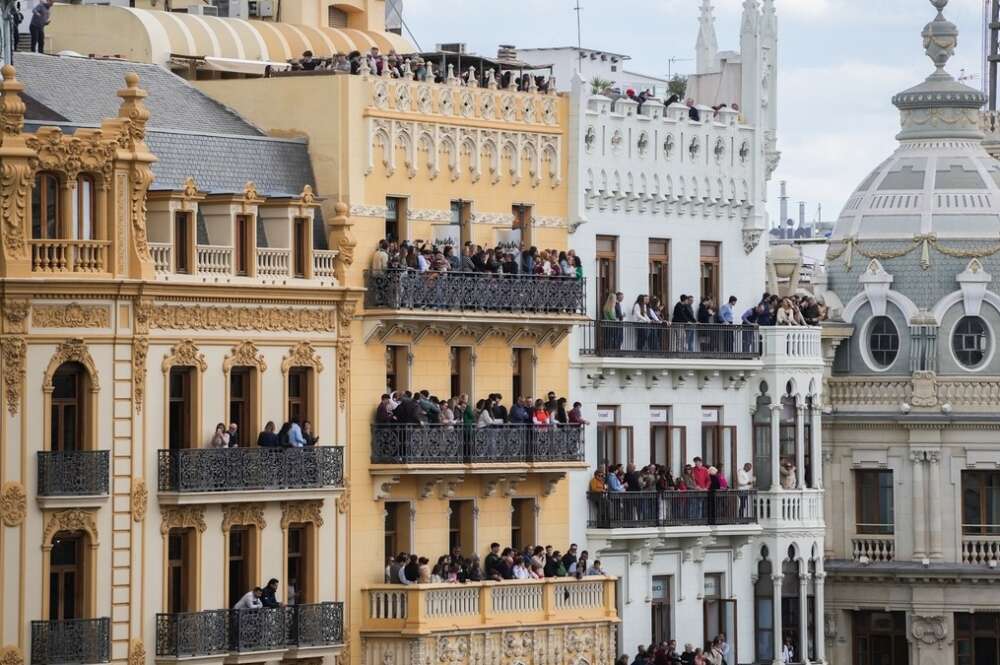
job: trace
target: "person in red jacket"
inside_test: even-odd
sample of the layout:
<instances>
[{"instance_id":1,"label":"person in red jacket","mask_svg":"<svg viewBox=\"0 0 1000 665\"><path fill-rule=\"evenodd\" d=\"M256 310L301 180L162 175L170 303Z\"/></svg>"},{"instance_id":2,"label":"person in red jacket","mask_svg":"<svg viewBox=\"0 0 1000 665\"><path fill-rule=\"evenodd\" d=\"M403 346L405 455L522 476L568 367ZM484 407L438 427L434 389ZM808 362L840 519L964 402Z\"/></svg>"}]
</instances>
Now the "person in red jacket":
<instances>
[{"instance_id":1,"label":"person in red jacket","mask_svg":"<svg viewBox=\"0 0 1000 665\"><path fill-rule=\"evenodd\" d=\"M710 476L708 468L704 466L703 461L701 457L694 457L694 467L692 470L692 475L699 490L707 490L710 485Z\"/></svg>"}]
</instances>

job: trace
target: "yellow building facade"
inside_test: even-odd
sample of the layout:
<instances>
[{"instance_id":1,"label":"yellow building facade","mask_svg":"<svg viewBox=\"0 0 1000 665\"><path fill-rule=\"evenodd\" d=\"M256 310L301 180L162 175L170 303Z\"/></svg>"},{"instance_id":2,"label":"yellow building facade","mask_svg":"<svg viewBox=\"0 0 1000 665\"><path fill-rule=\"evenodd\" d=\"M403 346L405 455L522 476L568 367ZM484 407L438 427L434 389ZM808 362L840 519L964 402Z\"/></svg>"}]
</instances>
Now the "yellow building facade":
<instances>
[{"instance_id":1,"label":"yellow building facade","mask_svg":"<svg viewBox=\"0 0 1000 665\"><path fill-rule=\"evenodd\" d=\"M2 250L0 254L0 371L4 384L0 455L0 642L4 664L163 662L193 658L204 663L300 661L332 663L343 647L343 610L349 582L336 562L347 559L347 507L343 463L348 427L350 327L361 291L341 285L336 254L294 234L313 225L318 201L306 179L230 188L216 181L210 192L178 169L204 170L216 159L203 150L246 141L261 155L305 148L251 135L249 125L232 123L244 138L197 137L202 160L176 158L190 136L164 130L146 106L147 96L134 72L121 78L119 113L93 128L71 118L47 127L44 118L60 115L42 102L50 90L28 89L29 105L21 97L24 87L8 65L0 82ZM107 92L94 67L129 71L120 64L24 54L23 71L90 81L95 98ZM255 446L266 421L310 420L319 444L291 449ZM231 610L246 593L272 576L281 581L277 596L287 607ZM238 425L227 448L213 437L216 422ZM176 153L157 158L153 143ZM135 66L156 79L155 67Z\"/></svg>"}]
</instances>

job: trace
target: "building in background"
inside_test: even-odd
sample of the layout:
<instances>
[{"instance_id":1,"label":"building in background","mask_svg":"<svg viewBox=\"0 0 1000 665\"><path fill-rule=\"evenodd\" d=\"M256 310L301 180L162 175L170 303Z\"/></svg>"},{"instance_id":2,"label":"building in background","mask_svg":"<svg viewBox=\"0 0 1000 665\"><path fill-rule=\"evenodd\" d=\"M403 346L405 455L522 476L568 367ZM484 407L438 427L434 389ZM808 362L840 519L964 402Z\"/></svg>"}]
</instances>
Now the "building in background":
<instances>
[{"instance_id":1,"label":"building in background","mask_svg":"<svg viewBox=\"0 0 1000 665\"><path fill-rule=\"evenodd\" d=\"M898 149L867 176L848 200L834 230L827 255L828 286L842 303L842 323L824 326L825 349L836 357L828 380L823 454L827 489L828 655L834 663L939 664L993 663L1000 657L1000 599L990 590L999 578L1000 516L996 510L1000 479L1000 450L996 438L997 386L1000 364L995 352L1000 321L997 254L1000 229L1000 165L986 153L978 115L986 96L954 80L944 69L957 44L957 29L939 13L923 30L925 48L936 69L925 81L893 97L902 117Z\"/></svg>"},{"instance_id":2,"label":"building in background","mask_svg":"<svg viewBox=\"0 0 1000 665\"><path fill-rule=\"evenodd\" d=\"M628 71L624 66L632 56L598 50L573 47L516 48L517 56L526 62L542 66L551 66L558 90L568 93L574 78L578 73L589 84L597 78L611 87L619 89L623 92L630 88L638 92L648 90L663 99L670 95L667 89L668 79Z\"/></svg>"},{"instance_id":3,"label":"building in background","mask_svg":"<svg viewBox=\"0 0 1000 665\"><path fill-rule=\"evenodd\" d=\"M657 299L667 320L680 296L709 296L719 305L735 295L734 319L757 304L766 288L766 186L775 162L774 119L776 19L773 1L747 8L743 18L740 56L725 55L735 66L731 98L741 110L698 105L700 120L693 120L683 103L665 108L661 100L612 99L594 94L585 76L575 76L570 99L570 217L577 226L571 237L589 276L585 305L590 320L572 334L571 384L589 417L586 471L575 472L570 481L572 536L621 581L618 597L623 651L634 653L635 645L672 639L702 647L724 632L732 649L726 662L779 662L785 638L813 662L823 659L823 527L820 434L823 365L819 329L644 323L632 312L640 293ZM751 462L757 485L738 492L635 492L587 495L593 470L616 464L663 465L676 477L697 455L718 468L735 488L738 469ZM695 89L708 90L717 70L716 38L709 4L705 2L698 40L700 54ZM793 485L781 488L784 462L800 470ZM616 292L623 293L620 322L614 305Z\"/></svg>"},{"instance_id":4,"label":"building in background","mask_svg":"<svg viewBox=\"0 0 1000 665\"><path fill-rule=\"evenodd\" d=\"M0 267L4 285L0 363L5 386L0 455L0 567L5 594L0 631L4 662L41 665L146 662L194 658L207 663L252 659L332 663L343 647L343 602L347 593L344 453L347 436L349 317L361 294L334 277L338 256L327 248L306 142L272 138L157 65L26 54L18 55L19 73L5 66L0 87L4 221ZM277 425L293 419L310 422L319 444L287 450L253 445L269 420ZM287 606L233 611L240 598L272 577L280 581L276 597ZM226 448L215 424L237 427Z\"/></svg>"}]
</instances>

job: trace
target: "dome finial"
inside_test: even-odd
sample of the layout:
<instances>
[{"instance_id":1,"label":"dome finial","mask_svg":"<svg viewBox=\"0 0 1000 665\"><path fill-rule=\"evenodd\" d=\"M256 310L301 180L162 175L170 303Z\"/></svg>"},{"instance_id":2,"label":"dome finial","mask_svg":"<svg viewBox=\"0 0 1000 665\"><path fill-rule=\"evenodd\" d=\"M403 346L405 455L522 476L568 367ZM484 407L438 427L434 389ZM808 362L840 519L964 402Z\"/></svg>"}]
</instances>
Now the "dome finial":
<instances>
[{"instance_id":1,"label":"dome finial","mask_svg":"<svg viewBox=\"0 0 1000 665\"><path fill-rule=\"evenodd\" d=\"M944 17L943 12L949 0L930 0L931 4L937 9L937 16L929 23L925 27L922 32L925 52L936 66L938 75L945 75L943 69L954 53L958 40L958 28Z\"/></svg>"}]
</instances>

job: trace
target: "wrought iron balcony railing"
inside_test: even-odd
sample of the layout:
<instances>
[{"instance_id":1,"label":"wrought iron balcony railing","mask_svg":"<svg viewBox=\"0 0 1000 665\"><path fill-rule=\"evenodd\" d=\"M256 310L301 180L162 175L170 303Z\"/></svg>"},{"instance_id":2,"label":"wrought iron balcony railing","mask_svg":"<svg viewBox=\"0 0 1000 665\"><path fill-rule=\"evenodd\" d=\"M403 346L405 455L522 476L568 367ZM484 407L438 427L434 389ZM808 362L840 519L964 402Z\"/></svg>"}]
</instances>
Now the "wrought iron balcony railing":
<instances>
[{"instance_id":1,"label":"wrought iron balcony railing","mask_svg":"<svg viewBox=\"0 0 1000 665\"><path fill-rule=\"evenodd\" d=\"M372 426L372 462L378 464L438 464L505 463L579 462L584 460L584 428L577 425L547 426L521 425L502 425L479 428L461 425L425 424L377 424Z\"/></svg>"},{"instance_id":2,"label":"wrought iron balcony railing","mask_svg":"<svg viewBox=\"0 0 1000 665\"><path fill-rule=\"evenodd\" d=\"M85 665L110 662L110 618L36 621L31 621L31 665Z\"/></svg>"},{"instance_id":3,"label":"wrought iron balcony railing","mask_svg":"<svg viewBox=\"0 0 1000 665\"><path fill-rule=\"evenodd\" d=\"M503 275L488 273L443 272L420 272L409 270L390 270L381 272L365 271L366 308L383 309L465 310L520 313L579 314L585 312L585 280L568 277L554 277L539 275Z\"/></svg>"},{"instance_id":4,"label":"wrought iron balcony railing","mask_svg":"<svg viewBox=\"0 0 1000 665\"><path fill-rule=\"evenodd\" d=\"M605 357L676 358L699 358L733 360L756 359L762 356L761 331L755 326L715 324L672 324L598 320L582 326L583 336L582 355Z\"/></svg>"},{"instance_id":5,"label":"wrought iron balcony railing","mask_svg":"<svg viewBox=\"0 0 1000 665\"><path fill-rule=\"evenodd\" d=\"M714 525L756 524L758 520L756 512L756 490L723 490L718 492L700 491L663 491L589 493L590 514L588 528L609 529Z\"/></svg>"},{"instance_id":6,"label":"wrought iron balcony railing","mask_svg":"<svg viewBox=\"0 0 1000 665\"><path fill-rule=\"evenodd\" d=\"M37 453L38 466L37 473L38 487L37 492L39 496L53 497L66 496L94 496L107 495L109 491L109 450L96 450L94 451L41 451Z\"/></svg>"},{"instance_id":7,"label":"wrought iron balcony railing","mask_svg":"<svg viewBox=\"0 0 1000 665\"><path fill-rule=\"evenodd\" d=\"M158 485L160 491L175 492L213 492L259 490L305 489L343 486L343 448L338 446L317 446L300 448L241 447L237 448L199 448L158 451Z\"/></svg>"},{"instance_id":8,"label":"wrought iron balcony railing","mask_svg":"<svg viewBox=\"0 0 1000 665\"><path fill-rule=\"evenodd\" d=\"M197 612L156 615L156 657L188 658L223 654L276 650L294 647L319 647L343 644L343 604L339 602L324 602L285 607L238 610L212 610Z\"/></svg>"}]
</instances>

